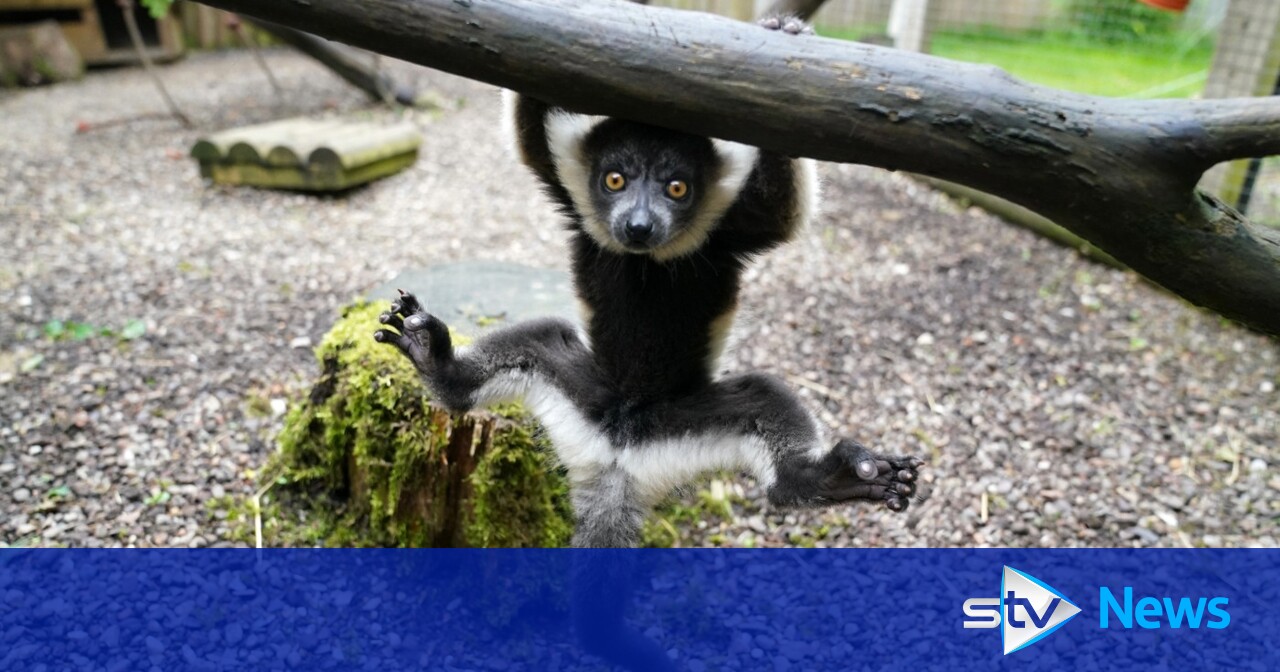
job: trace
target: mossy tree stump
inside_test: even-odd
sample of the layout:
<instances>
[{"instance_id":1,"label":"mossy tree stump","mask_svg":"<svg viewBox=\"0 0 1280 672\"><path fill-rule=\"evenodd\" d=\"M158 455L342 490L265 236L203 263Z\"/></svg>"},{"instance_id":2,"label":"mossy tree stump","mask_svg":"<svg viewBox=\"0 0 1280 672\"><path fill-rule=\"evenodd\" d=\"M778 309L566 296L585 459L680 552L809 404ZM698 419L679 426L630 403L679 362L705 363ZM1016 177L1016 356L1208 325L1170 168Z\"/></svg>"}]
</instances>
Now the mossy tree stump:
<instances>
[{"instance_id":1,"label":"mossy tree stump","mask_svg":"<svg viewBox=\"0 0 1280 672\"><path fill-rule=\"evenodd\" d=\"M433 404L410 363L395 349L373 342L378 314L388 308L385 301L351 306L315 351L323 371L307 397L298 401L287 415L279 440L280 450L263 474L275 480L270 506L263 513L264 534L271 543L373 546L559 546L568 543L572 527L564 478L549 464L549 453L532 420L516 405L455 416Z\"/></svg>"}]
</instances>

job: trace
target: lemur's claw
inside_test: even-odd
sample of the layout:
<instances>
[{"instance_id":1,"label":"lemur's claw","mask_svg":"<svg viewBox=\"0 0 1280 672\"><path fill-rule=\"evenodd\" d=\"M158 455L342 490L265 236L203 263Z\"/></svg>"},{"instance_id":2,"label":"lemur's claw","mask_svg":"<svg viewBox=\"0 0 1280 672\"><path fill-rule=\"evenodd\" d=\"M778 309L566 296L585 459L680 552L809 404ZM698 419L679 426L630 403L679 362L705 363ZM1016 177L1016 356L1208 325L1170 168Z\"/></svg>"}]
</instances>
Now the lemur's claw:
<instances>
[{"instance_id":1,"label":"lemur's claw","mask_svg":"<svg viewBox=\"0 0 1280 672\"><path fill-rule=\"evenodd\" d=\"M427 324L427 315L414 295L401 289L397 289L399 297L392 302L388 311L380 314L377 321L391 328L378 330L374 334L375 341L395 346L417 363L424 358L428 343L426 338L417 334Z\"/></svg>"}]
</instances>

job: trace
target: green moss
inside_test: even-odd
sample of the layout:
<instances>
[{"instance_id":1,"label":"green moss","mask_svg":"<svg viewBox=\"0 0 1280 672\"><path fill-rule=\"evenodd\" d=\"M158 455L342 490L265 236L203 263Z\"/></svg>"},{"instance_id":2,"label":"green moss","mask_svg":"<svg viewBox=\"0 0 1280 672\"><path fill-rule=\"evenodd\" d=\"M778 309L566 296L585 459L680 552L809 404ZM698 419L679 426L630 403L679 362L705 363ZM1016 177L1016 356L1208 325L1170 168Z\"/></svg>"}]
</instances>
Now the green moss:
<instances>
[{"instance_id":1,"label":"green moss","mask_svg":"<svg viewBox=\"0 0 1280 672\"><path fill-rule=\"evenodd\" d=\"M530 418L517 407L454 416L432 404L413 367L397 350L372 340L379 313L388 308L386 302L351 305L315 351L323 373L308 395L292 404L279 437L280 451L262 473L278 482L263 499L263 542L288 545L307 544L354 546L559 546L569 541L571 526L563 476L548 467L547 451Z\"/></svg>"}]
</instances>

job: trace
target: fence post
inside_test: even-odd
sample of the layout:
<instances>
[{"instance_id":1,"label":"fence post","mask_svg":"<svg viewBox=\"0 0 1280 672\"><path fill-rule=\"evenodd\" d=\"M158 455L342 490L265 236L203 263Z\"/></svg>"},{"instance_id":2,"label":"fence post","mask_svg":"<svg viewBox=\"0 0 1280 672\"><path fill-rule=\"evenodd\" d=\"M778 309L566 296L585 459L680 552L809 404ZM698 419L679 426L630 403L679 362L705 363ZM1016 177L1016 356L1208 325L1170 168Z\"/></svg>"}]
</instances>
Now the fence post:
<instances>
[{"instance_id":1,"label":"fence post","mask_svg":"<svg viewBox=\"0 0 1280 672\"><path fill-rule=\"evenodd\" d=\"M1245 97L1274 95L1280 82L1280 3L1275 0L1231 0L1219 34L1216 50L1204 93L1205 98ZM1213 167L1202 180L1199 187L1242 209L1248 196L1245 188L1251 169L1251 161L1237 161Z\"/></svg>"}]
</instances>

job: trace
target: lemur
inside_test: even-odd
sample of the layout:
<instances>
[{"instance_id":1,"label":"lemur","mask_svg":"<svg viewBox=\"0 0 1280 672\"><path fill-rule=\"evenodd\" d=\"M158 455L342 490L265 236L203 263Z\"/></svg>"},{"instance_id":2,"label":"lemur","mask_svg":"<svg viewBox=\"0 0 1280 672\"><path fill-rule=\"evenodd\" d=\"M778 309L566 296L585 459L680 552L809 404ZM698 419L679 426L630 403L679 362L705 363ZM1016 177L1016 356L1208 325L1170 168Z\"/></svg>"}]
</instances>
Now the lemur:
<instances>
[{"instance_id":1,"label":"lemur","mask_svg":"<svg viewBox=\"0 0 1280 672\"><path fill-rule=\"evenodd\" d=\"M752 258L791 239L810 217L819 198L814 163L773 152L615 118L579 115L508 91L506 108L514 123L519 154L567 219L573 283L583 307L584 332L565 319L536 319L490 333L466 347L454 347L447 326L403 290L379 320L389 328L375 332L375 340L397 347L416 367L436 400L455 413L521 397L548 433L558 460L567 471L576 523L573 544L579 547L636 547L647 511L670 491L706 471L747 469L765 489L769 503L781 507L817 507L859 500L880 501L893 511L905 511L916 487L919 458L877 455L850 438L829 444L815 417L778 379L756 372L717 378L717 361L736 310L743 270ZM760 22L767 28L808 33L803 23L777 19Z\"/></svg>"}]
</instances>

